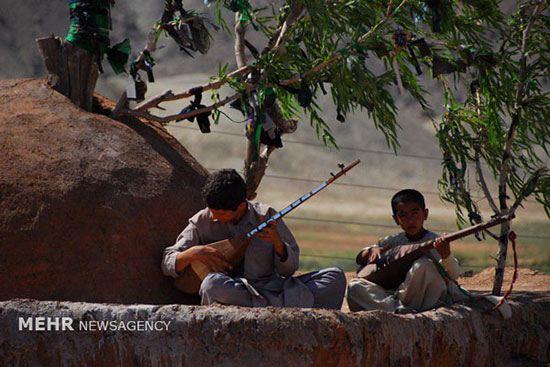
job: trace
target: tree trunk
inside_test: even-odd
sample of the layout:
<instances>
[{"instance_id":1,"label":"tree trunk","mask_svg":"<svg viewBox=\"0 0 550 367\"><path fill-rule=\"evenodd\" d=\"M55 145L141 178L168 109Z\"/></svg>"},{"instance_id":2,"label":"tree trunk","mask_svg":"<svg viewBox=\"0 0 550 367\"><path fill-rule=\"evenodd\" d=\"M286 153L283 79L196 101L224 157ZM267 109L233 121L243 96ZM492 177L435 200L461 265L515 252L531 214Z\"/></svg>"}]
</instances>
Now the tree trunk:
<instances>
[{"instance_id":1,"label":"tree trunk","mask_svg":"<svg viewBox=\"0 0 550 367\"><path fill-rule=\"evenodd\" d=\"M254 138L252 134L247 133L247 154L245 159L244 170L245 181L247 185L247 198L252 201L256 196L256 191L259 186L267 168L269 157L276 148L273 146L267 146L262 153L259 151L261 146L255 147L254 142ZM276 101L275 95L271 94L266 97L263 108L269 117L272 119L281 135L295 132L297 128L297 120L291 119L289 120L285 119L280 111ZM257 159L253 160L256 155Z\"/></svg>"},{"instance_id":2,"label":"tree trunk","mask_svg":"<svg viewBox=\"0 0 550 367\"><path fill-rule=\"evenodd\" d=\"M68 42L52 35L48 37L36 40L45 65L48 72L47 81L50 86L67 97L78 106L88 111L92 110L93 95L98 77L98 67L94 56L85 50L75 46Z\"/></svg>"},{"instance_id":3,"label":"tree trunk","mask_svg":"<svg viewBox=\"0 0 550 367\"><path fill-rule=\"evenodd\" d=\"M502 287L506 262L508 243L508 236L510 229L510 222L506 222L501 225L501 228L499 242L499 249L497 255L497 264L495 268L495 277L493 287L492 294L496 296L500 296Z\"/></svg>"},{"instance_id":4,"label":"tree trunk","mask_svg":"<svg viewBox=\"0 0 550 367\"><path fill-rule=\"evenodd\" d=\"M247 188L247 199L252 200L256 198L257 194L256 190L258 188L268 166L268 162L270 154L275 150L275 146L270 146L265 148L264 152L261 153L257 152L257 160L253 161L251 159L253 152L250 151L252 145L249 140L248 145L249 149L245 161L245 168L244 172L245 180Z\"/></svg>"}]
</instances>

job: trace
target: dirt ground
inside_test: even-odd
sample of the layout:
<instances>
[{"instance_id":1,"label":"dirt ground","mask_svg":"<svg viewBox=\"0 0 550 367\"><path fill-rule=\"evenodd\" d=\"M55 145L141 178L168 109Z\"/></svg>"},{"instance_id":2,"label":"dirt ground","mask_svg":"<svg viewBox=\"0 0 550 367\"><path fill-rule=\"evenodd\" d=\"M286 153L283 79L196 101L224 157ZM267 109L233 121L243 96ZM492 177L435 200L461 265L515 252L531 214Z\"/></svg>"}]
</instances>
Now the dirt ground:
<instances>
[{"instance_id":1,"label":"dirt ground","mask_svg":"<svg viewBox=\"0 0 550 367\"><path fill-rule=\"evenodd\" d=\"M517 272L517 278L513 286L513 290L520 291L550 291L550 274L545 274L534 270L523 268L519 268ZM464 288L474 290L491 290L492 288L494 277L494 268L487 268L475 275L470 277L460 277L458 281ZM509 288L513 273L513 267L506 267L505 272L504 281L502 289L503 292Z\"/></svg>"},{"instance_id":2,"label":"dirt ground","mask_svg":"<svg viewBox=\"0 0 550 367\"><path fill-rule=\"evenodd\" d=\"M550 292L550 274L544 274L534 270L523 268L518 268L516 281L514 282L512 291ZM484 291L491 292L493 286L494 274L494 268L490 267L485 269L479 273L472 276L461 276L458 280L459 284L464 288L468 290ZM504 282L502 288L502 294L509 289L514 270L512 266L505 269ZM346 277L348 282L357 275L353 272L347 272ZM349 313L349 307L345 299L341 310Z\"/></svg>"}]
</instances>

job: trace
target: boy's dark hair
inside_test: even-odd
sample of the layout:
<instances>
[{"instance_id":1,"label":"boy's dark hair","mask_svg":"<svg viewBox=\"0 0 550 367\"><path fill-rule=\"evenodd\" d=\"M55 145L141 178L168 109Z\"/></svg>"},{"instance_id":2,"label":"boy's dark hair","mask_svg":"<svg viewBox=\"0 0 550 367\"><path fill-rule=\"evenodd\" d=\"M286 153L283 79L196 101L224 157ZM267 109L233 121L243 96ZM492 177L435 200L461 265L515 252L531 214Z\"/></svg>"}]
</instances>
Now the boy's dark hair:
<instances>
[{"instance_id":1,"label":"boy's dark hair","mask_svg":"<svg viewBox=\"0 0 550 367\"><path fill-rule=\"evenodd\" d=\"M202 191L202 198L210 209L230 210L235 211L240 204L246 200L246 185L242 177L233 169L223 169L210 175L207 179Z\"/></svg>"},{"instance_id":2,"label":"boy's dark hair","mask_svg":"<svg viewBox=\"0 0 550 367\"><path fill-rule=\"evenodd\" d=\"M425 208L425 201L423 195L419 191L412 189L405 189L400 191L394 195L391 201L391 205L393 214L395 217L397 210L397 206L400 204L410 202L414 202L419 205L422 210L426 209Z\"/></svg>"}]
</instances>

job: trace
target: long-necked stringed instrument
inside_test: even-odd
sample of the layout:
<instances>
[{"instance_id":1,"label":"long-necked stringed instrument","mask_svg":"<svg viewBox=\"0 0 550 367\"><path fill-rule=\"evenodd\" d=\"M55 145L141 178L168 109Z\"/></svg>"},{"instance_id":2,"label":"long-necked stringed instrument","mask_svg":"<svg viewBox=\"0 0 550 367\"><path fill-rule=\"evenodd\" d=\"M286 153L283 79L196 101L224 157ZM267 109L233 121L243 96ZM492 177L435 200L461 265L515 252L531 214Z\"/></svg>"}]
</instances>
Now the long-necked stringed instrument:
<instances>
[{"instance_id":1,"label":"long-necked stringed instrument","mask_svg":"<svg viewBox=\"0 0 550 367\"><path fill-rule=\"evenodd\" d=\"M331 178L319 185L318 187L304 195L285 208L244 235L229 239L224 240L209 244L207 245L214 247L224 255L234 269L243 260L248 245L251 239L272 222L277 220L283 217L328 186L358 164L361 162L358 159L347 166L339 164L340 171L336 174L331 173ZM175 287L186 293L194 294L198 293L201 284L204 279L211 271L209 267L197 260L193 262L184 270L184 274L175 280Z\"/></svg>"},{"instance_id":2,"label":"long-necked stringed instrument","mask_svg":"<svg viewBox=\"0 0 550 367\"><path fill-rule=\"evenodd\" d=\"M365 265L357 270L357 274L359 278L363 278L379 285L387 289L393 289L399 286L405 279L407 273L415 261L426 254L433 248L434 239L422 243L397 246L384 251L380 259L372 263ZM449 242L456 240L513 219L514 215L507 215L493 219L488 222L469 227L445 236Z\"/></svg>"}]
</instances>

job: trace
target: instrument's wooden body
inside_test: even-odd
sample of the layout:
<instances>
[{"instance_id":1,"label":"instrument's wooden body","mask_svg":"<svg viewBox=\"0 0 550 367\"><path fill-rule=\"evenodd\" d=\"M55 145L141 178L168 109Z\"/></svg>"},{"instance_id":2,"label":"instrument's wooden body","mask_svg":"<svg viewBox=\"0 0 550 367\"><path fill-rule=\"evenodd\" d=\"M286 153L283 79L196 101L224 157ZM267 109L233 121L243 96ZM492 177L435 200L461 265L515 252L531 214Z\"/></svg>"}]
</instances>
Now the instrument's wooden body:
<instances>
[{"instance_id":1,"label":"instrument's wooden body","mask_svg":"<svg viewBox=\"0 0 550 367\"><path fill-rule=\"evenodd\" d=\"M358 270L358 277L371 281L387 289L393 289L398 287L405 279L407 273L414 262L426 254L433 246L433 241L429 241L425 243L398 246L385 251L381 259L374 263L368 264Z\"/></svg>"},{"instance_id":2,"label":"instrument's wooden body","mask_svg":"<svg viewBox=\"0 0 550 367\"><path fill-rule=\"evenodd\" d=\"M399 286L405 279L407 273L415 261L427 253L433 246L433 240L417 244L397 246L389 249L385 251L380 259L373 263L365 265L358 269L357 273L358 277L371 281L387 289L393 289ZM494 219L488 222L479 224L450 234L445 237L449 242L462 238L466 236L489 228L509 220L513 219L513 215L508 215Z\"/></svg>"},{"instance_id":3,"label":"instrument's wooden body","mask_svg":"<svg viewBox=\"0 0 550 367\"><path fill-rule=\"evenodd\" d=\"M194 261L185 269L183 275L175 280L174 284L176 288L186 293L193 294L197 294L204 279L211 271L208 266L199 261ZM217 249L219 251L224 255L233 268L237 267L243 259L250 240L246 235L224 240L206 245Z\"/></svg>"}]
</instances>

